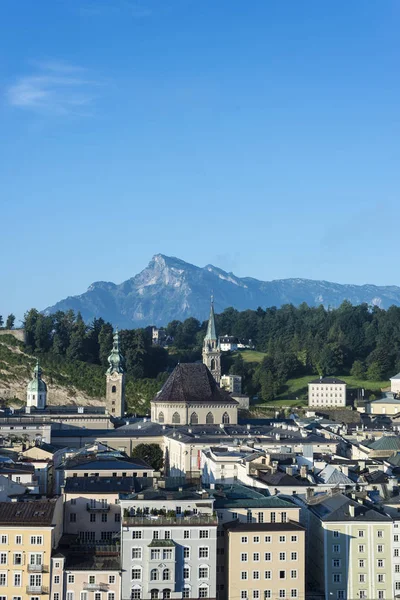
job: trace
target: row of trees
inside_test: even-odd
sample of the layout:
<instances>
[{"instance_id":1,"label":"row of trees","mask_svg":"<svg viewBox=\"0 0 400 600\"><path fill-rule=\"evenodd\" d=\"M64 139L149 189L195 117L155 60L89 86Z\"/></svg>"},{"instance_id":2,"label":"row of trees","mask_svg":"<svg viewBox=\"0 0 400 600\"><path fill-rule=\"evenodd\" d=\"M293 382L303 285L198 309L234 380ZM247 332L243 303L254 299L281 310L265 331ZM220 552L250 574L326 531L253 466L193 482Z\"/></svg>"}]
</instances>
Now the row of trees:
<instances>
[{"instance_id":1,"label":"row of trees","mask_svg":"<svg viewBox=\"0 0 400 600\"><path fill-rule=\"evenodd\" d=\"M265 399L273 398L282 388L287 379L302 375L338 375L351 374L358 379L384 380L400 369L400 308L394 306L387 310L363 304L356 307L345 301L338 309L327 309L322 306L314 308L302 303L298 308L291 305L239 312L231 307L216 316L217 331L252 341L257 349L267 355L259 365L245 363L240 356L223 356L223 371L242 375L245 391L250 394L259 394ZM113 327L101 318L85 325L81 315L70 311L44 315L32 308L25 316L26 343L31 352L61 356L70 361L82 361L108 367L107 359L112 345ZM191 317L182 322L175 320L167 325L166 332L175 341L169 351L152 345L150 328L121 331L121 349L126 359L127 374L134 380L158 380L179 361L192 362L201 358L201 348L207 324ZM146 383L146 388L152 388L152 384Z\"/></svg>"},{"instance_id":2,"label":"row of trees","mask_svg":"<svg viewBox=\"0 0 400 600\"><path fill-rule=\"evenodd\" d=\"M14 327L15 321L15 315L13 314L9 314L6 319L5 326L4 324L4 320L2 315L0 315L0 328L8 329L12 329Z\"/></svg>"}]
</instances>

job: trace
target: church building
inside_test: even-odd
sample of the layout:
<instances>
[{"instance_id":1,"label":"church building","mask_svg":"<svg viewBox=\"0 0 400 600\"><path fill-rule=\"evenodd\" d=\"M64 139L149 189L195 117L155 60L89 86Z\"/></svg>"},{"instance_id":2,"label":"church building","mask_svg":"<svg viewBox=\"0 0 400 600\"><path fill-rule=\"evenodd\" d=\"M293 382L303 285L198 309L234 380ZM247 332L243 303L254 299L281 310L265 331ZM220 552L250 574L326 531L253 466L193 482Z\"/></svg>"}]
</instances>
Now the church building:
<instances>
[{"instance_id":1,"label":"church building","mask_svg":"<svg viewBox=\"0 0 400 600\"><path fill-rule=\"evenodd\" d=\"M231 397L229 393L218 386L221 376L221 351L216 333L213 302L211 303L210 316L206 334L203 345L203 364L194 363L178 364L159 393L151 403L151 420L157 423L169 425L220 425L237 424L238 402Z\"/></svg>"}]
</instances>

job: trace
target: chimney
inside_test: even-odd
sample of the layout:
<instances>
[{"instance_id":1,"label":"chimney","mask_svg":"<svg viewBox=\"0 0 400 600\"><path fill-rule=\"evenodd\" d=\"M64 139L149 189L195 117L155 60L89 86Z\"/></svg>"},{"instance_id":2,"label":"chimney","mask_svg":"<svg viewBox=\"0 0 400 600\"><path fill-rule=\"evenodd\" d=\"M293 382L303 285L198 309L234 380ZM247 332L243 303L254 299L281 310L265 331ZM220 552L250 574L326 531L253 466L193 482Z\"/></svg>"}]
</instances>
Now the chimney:
<instances>
[{"instance_id":1,"label":"chimney","mask_svg":"<svg viewBox=\"0 0 400 600\"><path fill-rule=\"evenodd\" d=\"M272 461L272 473L276 473L278 468L278 461Z\"/></svg>"},{"instance_id":2,"label":"chimney","mask_svg":"<svg viewBox=\"0 0 400 600\"><path fill-rule=\"evenodd\" d=\"M215 489L215 483L210 483L210 489L213 490Z\"/></svg>"},{"instance_id":3,"label":"chimney","mask_svg":"<svg viewBox=\"0 0 400 600\"><path fill-rule=\"evenodd\" d=\"M287 466L286 469L286 474L292 476L293 476L293 467L291 466Z\"/></svg>"},{"instance_id":4,"label":"chimney","mask_svg":"<svg viewBox=\"0 0 400 600\"><path fill-rule=\"evenodd\" d=\"M303 478L307 478L307 465L304 465L304 464L300 466L300 476Z\"/></svg>"},{"instance_id":5,"label":"chimney","mask_svg":"<svg viewBox=\"0 0 400 600\"><path fill-rule=\"evenodd\" d=\"M307 488L306 491L306 500L308 501L312 498L314 494L314 490L311 488Z\"/></svg>"}]
</instances>

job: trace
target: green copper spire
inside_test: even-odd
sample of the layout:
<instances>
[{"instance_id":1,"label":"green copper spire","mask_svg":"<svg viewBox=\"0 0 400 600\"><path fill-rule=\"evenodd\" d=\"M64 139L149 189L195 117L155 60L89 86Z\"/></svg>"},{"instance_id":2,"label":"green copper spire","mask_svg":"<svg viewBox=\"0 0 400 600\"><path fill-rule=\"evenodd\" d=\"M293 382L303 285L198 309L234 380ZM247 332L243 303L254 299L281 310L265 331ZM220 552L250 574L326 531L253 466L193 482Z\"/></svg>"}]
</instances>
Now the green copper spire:
<instances>
[{"instance_id":1,"label":"green copper spire","mask_svg":"<svg viewBox=\"0 0 400 600\"><path fill-rule=\"evenodd\" d=\"M125 362L123 357L120 351L119 342L119 333L117 328L113 338L113 347L110 356L108 357L109 367L107 371L109 373L113 373L115 372L120 373L124 373L124 366Z\"/></svg>"},{"instance_id":2,"label":"green copper spire","mask_svg":"<svg viewBox=\"0 0 400 600\"><path fill-rule=\"evenodd\" d=\"M213 340L213 341L217 340L216 330L215 325L214 304L213 294L211 297L211 302L210 313L205 340Z\"/></svg>"},{"instance_id":3,"label":"green copper spire","mask_svg":"<svg viewBox=\"0 0 400 600\"><path fill-rule=\"evenodd\" d=\"M28 387L28 391L33 392L47 392L47 387L45 383L42 379L42 370L39 363L39 359L37 359L36 365L34 369L33 375L33 379L29 382Z\"/></svg>"}]
</instances>

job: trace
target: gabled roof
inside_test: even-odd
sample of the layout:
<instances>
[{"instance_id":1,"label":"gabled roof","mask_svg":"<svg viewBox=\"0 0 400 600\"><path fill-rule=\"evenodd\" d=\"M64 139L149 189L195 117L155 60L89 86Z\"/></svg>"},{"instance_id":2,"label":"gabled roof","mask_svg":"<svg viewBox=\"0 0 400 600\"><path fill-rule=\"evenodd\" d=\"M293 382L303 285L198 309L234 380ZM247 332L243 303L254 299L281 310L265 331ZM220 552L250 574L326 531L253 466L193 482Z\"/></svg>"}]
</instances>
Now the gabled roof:
<instances>
[{"instance_id":1,"label":"gabled roof","mask_svg":"<svg viewBox=\"0 0 400 600\"><path fill-rule=\"evenodd\" d=\"M308 506L312 511L317 514L322 521L327 522L354 521L361 521L368 522L375 521L379 522L386 521L391 521L390 517L377 511L348 498L342 494L338 494L327 498L322 496L321 502ZM354 508L354 515L352 515L350 506Z\"/></svg>"},{"instance_id":2,"label":"gabled roof","mask_svg":"<svg viewBox=\"0 0 400 600\"><path fill-rule=\"evenodd\" d=\"M238 404L230 395L230 394L219 387L209 370L204 364L190 363L183 363L177 365L172 373L164 385L160 393L154 398L153 402L168 403L174 402L179 403L193 403L202 402L206 403L238 405Z\"/></svg>"},{"instance_id":3,"label":"gabled roof","mask_svg":"<svg viewBox=\"0 0 400 600\"><path fill-rule=\"evenodd\" d=\"M218 484L214 491L210 490L215 499L214 505L214 509L235 508L296 508L295 504L287 499L283 499L277 496L267 496L253 488L238 484L228 485L222 485Z\"/></svg>"},{"instance_id":4,"label":"gabled roof","mask_svg":"<svg viewBox=\"0 0 400 600\"><path fill-rule=\"evenodd\" d=\"M397 374L390 378L390 380L396 380L400 379L400 373L397 373Z\"/></svg>"},{"instance_id":5,"label":"gabled roof","mask_svg":"<svg viewBox=\"0 0 400 600\"><path fill-rule=\"evenodd\" d=\"M327 485L354 485L354 482L348 477L340 470L331 465L326 465L323 470L318 473L318 477Z\"/></svg>"},{"instance_id":6,"label":"gabled roof","mask_svg":"<svg viewBox=\"0 0 400 600\"><path fill-rule=\"evenodd\" d=\"M53 516L56 504L55 501L40 502L33 501L29 502L0 502L0 525L13 525L22 527L29 526L48 526L52 524Z\"/></svg>"}]
</instances>

